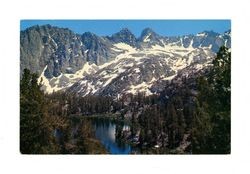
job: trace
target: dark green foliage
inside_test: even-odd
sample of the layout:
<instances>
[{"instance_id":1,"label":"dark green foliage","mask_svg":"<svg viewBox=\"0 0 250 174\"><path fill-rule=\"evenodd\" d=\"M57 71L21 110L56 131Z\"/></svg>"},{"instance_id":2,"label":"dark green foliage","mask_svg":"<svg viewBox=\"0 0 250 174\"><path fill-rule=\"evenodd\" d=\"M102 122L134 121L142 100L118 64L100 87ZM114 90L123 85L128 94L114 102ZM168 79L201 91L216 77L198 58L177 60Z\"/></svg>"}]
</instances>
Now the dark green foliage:
<instances>
[{"instance_id":1,"label":"dark green foliage","mask_svg":"<svg viewBox=\"0 0 250 174\"><path fill-rule=\"evenodd\" d=\"M50 153L56 151L57 147L53 145L52 138L53 132L48 115L46 106L43 94L40 90L40 87L37 82L37 74L31 74L29 70L25 69L24 72L23 77L20 84L20 138L20 149L21 153L25 154L34 153Z\"/></svg>"},{"instance_id":2,"label":"dark green foliage","mask_svg":"<svg viewBox=\"0 0 250 174\"><path fill-rule=\"evenodd\" d=\"M97 140L93 139L93 136L91 124L87 121L75 121L68 117L68 114L78 112L78 99L73 96L67 95L64 93L54 93L51 95L46 95L40 90L40 86L37 82L37 74L31 74L29 70L25 69L20 84L20 150L22 154L55 154L59 153L63 154L67 153L106 153L106 152ZM92 147L94 145L97 147Z\"/></svg>"},{"instance_id":3,"label":"dark green foliage","mask_svg":"<svg viewBox=\"0 0 250 174\"><path fill-rule=\"evenodd\" d=\"M209 151L209 145L208 143L210 140L212 128L210 115L204 111L203 107L205 107L206 106L201 107L200 108L199 103L200 102L196 101L196 108L192 114L192 152L200 154L201 153L212 153L210 152Z\"/></svg>"},{"instance_id":4,"label":"dark green foliage","mask_svg":"<svg viewBox=\"0 0 250 174\"><path fill-rule=\"evenodd\" d=\"M226 47L221 47L217 55L217 56L213 62L213 66L210 73L207 78L201 76L198 80L198 87L199 91L196 116L193 120L193 140L192 144L193 149L193 153L215 153L224 154L230 153L231 120L230 118L231 98L231 54Z\"/></svg>"}]
</instances>

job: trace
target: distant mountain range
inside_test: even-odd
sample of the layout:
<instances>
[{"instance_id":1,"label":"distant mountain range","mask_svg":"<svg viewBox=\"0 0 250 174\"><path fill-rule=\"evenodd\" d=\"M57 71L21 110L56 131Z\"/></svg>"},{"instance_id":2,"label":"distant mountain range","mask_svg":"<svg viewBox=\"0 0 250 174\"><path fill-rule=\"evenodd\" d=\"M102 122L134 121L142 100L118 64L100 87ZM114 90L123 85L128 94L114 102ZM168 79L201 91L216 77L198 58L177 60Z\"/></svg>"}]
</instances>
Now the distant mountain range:
<instances>
[{"instance_id":1,"label":"distant mountain range","mask_svg":"<svg viewBox=\"0 0 250 174\"><path fill-rule=\"evenodd\" d=\"M211 61L215 56L221 45L231 48L231 30L221 34L211 31L206 31L193 35L188 35L172 37L160 36L151 29L147 28L142 31L141 36L137 38L126 28L110 36L101 37L89 32L79 35L68 29L55 27L50 25L30 27L20 33L20 61L21 74L26 67L33 72L39 73L40 79L43 79L43 89L49 93L60 90L65 90L78 93L83 96L90 94L99 95L118 96L118 94L123 94L143 92L147 95L160 92L164 86L165 83L180 76L189 76L205 69L211 65Z\"/></svg>"}]
</instances>

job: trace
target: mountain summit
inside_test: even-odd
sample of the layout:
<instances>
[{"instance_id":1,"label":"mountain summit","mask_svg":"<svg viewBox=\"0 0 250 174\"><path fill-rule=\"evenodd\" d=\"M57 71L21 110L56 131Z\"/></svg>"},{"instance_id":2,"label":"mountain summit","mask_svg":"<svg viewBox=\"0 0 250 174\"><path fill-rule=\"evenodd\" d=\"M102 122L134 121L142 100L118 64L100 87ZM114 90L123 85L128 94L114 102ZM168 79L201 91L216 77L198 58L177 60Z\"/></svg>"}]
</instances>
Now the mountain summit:
<instances>
[{"instance_id":1,"label":"mountain summit","mask_svg":"<svg viewBox=\"0 0 250 174\"><path fill-rule=\"evenodd\" d=\"M119 31L119 32L112 35L110 39L116 43L122 42L132 46L136 46L136 38L132 32L127 28L123 28L123 29Z\"/></svg>"},{"instance_id":2,"label":"mountain summit","mask_svg":"<svg viewBox=\"0 0 250 174\"><path fill-rule=\"evenodd\" d=\"M144 42L147 42L151 40L154 40L159 38L159 35L154 32L151 28L145 28L142 32L140 38L138 39Z\"/></svg>"}]
</instances>

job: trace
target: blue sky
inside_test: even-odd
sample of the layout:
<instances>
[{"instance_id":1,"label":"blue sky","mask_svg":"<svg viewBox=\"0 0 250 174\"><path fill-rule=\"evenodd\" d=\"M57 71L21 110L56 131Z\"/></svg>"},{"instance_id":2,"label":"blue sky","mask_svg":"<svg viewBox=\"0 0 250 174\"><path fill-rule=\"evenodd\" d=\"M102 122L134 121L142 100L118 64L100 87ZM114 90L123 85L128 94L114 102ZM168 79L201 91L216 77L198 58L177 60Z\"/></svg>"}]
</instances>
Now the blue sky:
<instances>
[{"instance_id":1,"label":"blue sky","mask_svg":"<svg viewBox=\"0 0 250 174\"><path fill-rule=\"evenodd\" d=\"M222 33L226 31L231 28L231 20L21 20L20 25L21 30L23 30L34 25L38 25L51 24L51 25L70 29L79 34L89 31L101 36L111 35L119 31L123 28L127 28L138 37L143 29L148 27L153 29L157 33L163 36L175 36L189 34L196 34L205 30L212 30L219 33Z\"/></svg>"}]
</instances>

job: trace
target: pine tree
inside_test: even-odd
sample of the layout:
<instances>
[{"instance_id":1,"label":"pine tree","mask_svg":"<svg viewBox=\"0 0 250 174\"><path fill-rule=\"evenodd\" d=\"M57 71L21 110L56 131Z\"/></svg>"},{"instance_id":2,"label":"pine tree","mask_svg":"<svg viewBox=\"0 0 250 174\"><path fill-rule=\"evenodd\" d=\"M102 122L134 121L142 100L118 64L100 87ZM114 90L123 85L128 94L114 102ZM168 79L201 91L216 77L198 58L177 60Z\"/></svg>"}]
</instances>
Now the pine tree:
<instances>
[{"instance_id":1,"label":"pine tree","mask_svg":"<svg viewBox=\"0 0 250 174\"><path fill-rule=\"evenodd\" d=\"M167 113L167 118L168 132L169 144L170 148L172 148L176 147L177 139L176 135L177 137L178 123L178 119L176 111L174 105L171 103L168 104Z\"/></svg>"},{"instance_id":2,"label":"pine tree","mask_svg":"<svg viewBox=\"0 0 250 174\"><path fill-rule=\"evenodd\" d=\"M29 70L25 69L22 79L20 83L20 149L21 153L26 154L54 153L58 150L56 146L54 146L52 139L53 139L52 135L53 130L50 124L50 120L48 116L47 107L45 102L43 93L40 89L40 85L38 85L37 80L38 76L36 74L32 74Z\"/></svg>"},{"instance_id":3,"label":"pine tree","mask_svg":"<svg viewBox=\"0 0 250 174\"><path fill-rule=\"evenodd\" d=\"M207 112L206 106L208 105L203 102L203 107L200 106L199 101L195 101L195 110L193 110L191 114L192 114L192 152L196 154L204 154L211 153L211 138L212 126L211 117Z\"/></svg>"},{"instance_id":4,"label":"pine tree","mask_svg":"<svg viewBox=\"0 0 250 174\"><path fill-rule=\"evenodd\" d=\"M214 124L213 131L213 137L212 142L214 153L230 153L231 129L231 112L230 114L231 106L231 51L230 53L227 47L222 46L219 51L216 58L213 63L214 67L210 77L211 84L214 90L215 95L214 96L214 102L210 105L216 110L212 114L212 119Z\"/></svg>"},{"instance_id":5,"label":"pine tree","mask_svg":"<svg viewBox=\"0 0 250 174\"><path fill-rule=\"evenodd\" d=\"M216 57L213 62L213 66L209 75L208 74L208 78L204 77L200 77L198 80L198 89L199 93L198 98L198 102L196 110L196 114L193 119L192 136L193 141L192 145L194 153L220 153L218 154L230 153L231 121L230 117L231 99L231 54L227 48L223 46L220 49Z\"/></svg>"}]
</instances>

